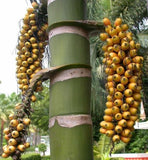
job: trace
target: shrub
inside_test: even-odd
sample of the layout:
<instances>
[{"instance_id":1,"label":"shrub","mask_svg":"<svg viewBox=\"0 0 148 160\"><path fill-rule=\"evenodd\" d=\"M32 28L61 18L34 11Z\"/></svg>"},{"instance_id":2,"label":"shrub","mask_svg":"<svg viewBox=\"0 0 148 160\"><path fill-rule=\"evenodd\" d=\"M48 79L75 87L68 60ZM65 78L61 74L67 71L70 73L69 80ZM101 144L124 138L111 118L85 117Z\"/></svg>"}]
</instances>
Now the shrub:
<instances>
[{"instance_id":1,"label":"shrub","mask_svg":"<svg viewBox=\"0 0 148 160\"><path fill-rule=\"evenodd\" d=\"M41 158L40 154L36 153L26 153L28 154L23 154L21 160L41 160ZM12 160L12 158L10 157L8 158L0 158L0 160ZM44 160L45 160L45 159L44 158Z\"/></svg>"},{"instance_id":2,"label":"shrub","mask_svg":"<svg viewBox=\"0 0 148 160\"><path fill-rule=\"evenodd\" d=\"M148 150L148 144L147 146L148 142L148 130L142 130L136 129L138 130L134 130L133 134L132 132L132 137L130 143L127 144L125 150L126 153L142 153L146 152L147 148Z\"/></svg>"},{"instance_id":3,"label":"shrub","mask_svg":"<svg viewBox=\"0 0 148 160\"><path fill-rule=\"evenodd\" d=\"M124 153L126 144L122 142L121 142L117 144L116 144L113 150L113 153Z\"/></svg>"},{"instance_id":4,"label":"shrub","mask_svg":"<svg viewBox=\"0 0 148 160\"><path fill-rule=\"evenodd\" d=\"M38 145L39 151L44 153L43 154L44 156L47 149L47 146L43 143L42 143Z\"/></svg>"},{"instance_id":5,"label":"shrub","mask_svg":"<svg viewBox=\"0 0 148 160\"><path fill-rule=\"evenodd\" d=\"M42 160L50 160L50 156L42 156Z\"/></svg>"},{"instance_id":6,"label":"shrub","mask_svg":"<svg viewBox=\"0 0 148 160\"><path fill-rule=\"evenodd\" d=\"M101 155L94 155L94 160L101 160Z\"/></svg>"},{"instance_id":7,"label":"shrub","mask_svg":"<svg viewBox=\"0 0 148 160\"><path fill-rule=\"evenodd\" d=\"M12 160L12 158L1 158L0 156L0 160Z\"/></svg>"},{"instance_id":8,"label":"shrub","mask_svg":"<svg viewBox=\"0 0 148 160\"><path fill-rule=\"evenodd\" d=\"M25 150L27 151L25 152L35 152L35 150L36 146L31 146Z\"/></svg>"},{"instance_id":9,"label":"shrub","mask_svg":"<svg viewBox=\"0 0 148 160\"><path fill-rule=\"evenodd\" d=\"M40 154L36 153L28 153L23 155L22 156L22 160L41 160L41 158Z\"/></svg>"}]
</instances>

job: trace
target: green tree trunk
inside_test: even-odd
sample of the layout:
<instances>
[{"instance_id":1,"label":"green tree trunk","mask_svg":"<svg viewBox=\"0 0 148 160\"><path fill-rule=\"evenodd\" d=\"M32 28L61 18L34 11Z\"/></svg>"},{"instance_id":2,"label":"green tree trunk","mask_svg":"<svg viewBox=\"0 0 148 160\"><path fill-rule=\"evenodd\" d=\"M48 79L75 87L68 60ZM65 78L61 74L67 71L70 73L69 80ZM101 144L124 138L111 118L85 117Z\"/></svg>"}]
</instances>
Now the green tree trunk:
<instances>
[{"instance_id":1,"label":"green tree trunk","mask_svg":"<svg viewBox=\"0 0 148 160\"><path fill-rule=\"evenodd\" d=\"M86 0L48 0L48 13L49 35L49 42L51 58L51 67L56 67L62 65L66 65L65 69L60 70L51 77L50 94L50 111L49 109L50 117L49 123L50 129L50 140L51 160L93 160L92 143L92 124L90 116L90 96L91 84L90 59L89 42L88 38L87 33L84 28L80 24L78 28L77 23L72 23L72 21L79 20L86 20ZM73 125L74 122L77 125Z\"/></svg>"}]
</instances>

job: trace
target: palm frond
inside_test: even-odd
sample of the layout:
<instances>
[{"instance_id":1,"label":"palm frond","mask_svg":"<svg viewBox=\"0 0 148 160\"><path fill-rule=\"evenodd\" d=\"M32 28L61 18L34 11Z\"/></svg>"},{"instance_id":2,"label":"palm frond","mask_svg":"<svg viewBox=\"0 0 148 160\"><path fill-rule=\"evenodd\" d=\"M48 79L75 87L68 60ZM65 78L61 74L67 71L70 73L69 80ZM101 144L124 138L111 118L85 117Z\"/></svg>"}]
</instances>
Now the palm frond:
<instances>
[{"instance_id":1,"label":"palm frond","mask_svg":"<svg viewBox=\"0 0 148 160\"><path fill-rule=\"evenodd\" d=\"M5 123L7 121L7 117L5 113L3 113L3 112L0 108L0 119L4 121Z\"/></svg>"},{"instance_id":2,"label":"palm frond","mask_svg":"<svg viewBox=\"0 0 148 160\"><path fill-rule=\"evenodd\" d=\"M108 17L109 15L109 11L111 8L112 4L112 0L89 0L87 4L88 12L87 10L88 15L88 19L92 20L101 21L103 21L101 20L105 17Z\"/></svg>"},{"instance_id":3,"label":"palm frond","mask_svg":"<svg viewBox=\"0 0 148 160\"><path fill-rule=\"evenodd\" d=\"M107 153L109 156L110 148L111 150L110 138L103 134L101 134L101 135L98 142L94 145L94 150L97 151L98 154L101 155L102 158L103 154Z\"/></svg>"},{"instance_id":4,"label":"palm frond","mask_svg":"<svg viewBox=\"0 0 148 160\"><path fill-rule=\"evenodd\" d=\"M131 30L135 32L140 31L141 29L140 25L144 25L143 22L144 19L147 18L148 18L147 15L147 1L145 0L132 0L134 1L128 0L124 0L120 1L118 0L114 0L112 4L113 4L113 8L112 6L110 17L111 17L113 21L114 20L118 17L120 17L122 18L124 23L127 23L130 27Z\"/></svg>"}]
</instances>

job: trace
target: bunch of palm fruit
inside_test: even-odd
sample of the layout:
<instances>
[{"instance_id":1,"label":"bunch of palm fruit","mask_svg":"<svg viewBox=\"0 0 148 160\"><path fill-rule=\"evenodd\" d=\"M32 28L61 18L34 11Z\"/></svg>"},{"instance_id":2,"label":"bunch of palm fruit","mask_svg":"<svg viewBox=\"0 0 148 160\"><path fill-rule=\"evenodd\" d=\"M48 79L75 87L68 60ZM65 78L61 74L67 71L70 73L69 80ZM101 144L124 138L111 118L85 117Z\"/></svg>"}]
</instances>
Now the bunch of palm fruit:
<instances>
[{"instance_id":1,"label":"bunch of palm fruit","mask_svg":"<svg viewBox=\"0 0 148 160\"><path fill-rule=\"evenodd\" d=\"M107 97L106 108L104 112L104 120L100 123L101 129L100 127L100 132L112 138L112 142L122 141L126 143L130 141L134 127L135 122L138 118L138 113L141 100L141 94L140 94L142 87L142 82L141 77L142 73L143 57L138 55L138 49L140 48L140 44L135 42L132 33L128 29L128 25L122 23L122 18L117 18L112 25L111 22L108 18L103 18L103 22L105 26L105 33L100 33L100 39L105 42L102 48L104 52L104 57L103 62L105 66L105 72L107 76L107 81L105 85L108 94Z\"/></svg>"},{"instance_id":2,"label":"bunch of palm fruit","mask_svg":"<svg viewBox=\"0 0 148 160\"><path fill-rule=\"evenodd\" d=\"M38 21L39 17L38 11L38 7L37 3L33 2L33 7L27 9L27 12L23 19L23 24L20 33L17 47L18 51L17 50L16 65L17 63L16 75L18 80L17 81L19 88L22 92L22 95L24 95L27 90L32 79L35 74L42 69L42 60L45 47L47 44L46 39L47 41L47 32L46 34L47 26L48 26L46 22L41 23ZM37 92L42 90L42 83L40 82L38 82L36 86L35 91ZM33 95L32 101L35 101L35 96Z\"/></svg>"},{"instance_id":3,"label":"bunch of palm fruit","mask_svg":"<svg viewBox=\"0 0 148 160\"><path fill-rule=\"evenodd\" d=\"M10 114L9 117L10 122L8 128L5 128L4 131L4 137L7 141L8 142L7 145L3 146L3 152L2 157L5 158L6 158L10 156L15 160L19 159L20 156L22 152L24 152L26 148L27 148L31 145L27 142L26 143L27 129L30 123L30 119L29 119L27 114L25 114L24 110L23 110L25 106L24 106L20 103L19 103L15 105L16 114Z\"/></svg>"},{"instance_id":4,"label":"bunch of palm fruit","mask_svg":"<svg viewBox=\"0 0 148 160\"><path fill-rule=\"evenodd\" d=\"M22 92L23 98L22 97L22 102L15 105L15 109L14 114L10 114L9 117L10 122L8 127L4 129L4 137L7 141L7 145L3 146L3 150L2 157L5 158L11 156L13 160L20 160L21 155L30 145L27 141L27 136L28 132L27 131L31 120L30 119L30 114L32 111L30 101L35 102L36 98L32 91L30 92L28 89L30 83L33 77L37 72L41 70L42 66L42 61L43 55L47 42L46 42L48 38L47 37L46 31L47 27L47 21L46 17L44 21L44 19L40 17L39 13L41 13L39 5L35 2L32 3L32 8L28 8L25 16L23 19L23 24L20 32L19 39L17 47L18 50L16 59L17 63L17 81ZM42 81L37 81L39 82L35 83L35 87L33 91L37 92L42 90Z\"/></svg>"}]
</instances>

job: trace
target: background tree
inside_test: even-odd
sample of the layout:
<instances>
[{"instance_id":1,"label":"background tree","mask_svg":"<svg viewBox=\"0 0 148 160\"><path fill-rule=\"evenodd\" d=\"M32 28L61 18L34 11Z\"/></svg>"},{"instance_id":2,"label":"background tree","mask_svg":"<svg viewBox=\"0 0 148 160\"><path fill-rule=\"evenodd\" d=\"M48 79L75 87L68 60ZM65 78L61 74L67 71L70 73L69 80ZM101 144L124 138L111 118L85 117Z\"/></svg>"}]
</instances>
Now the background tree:
<instances>
[{"instance_id":1,"label":"background tree","mask_svg":"<svg viewBox=\"0 0 148 160\"><path fill-rule=\"evenodd\" d=\"M43 143L42 143L38 145L39 151L42 152L43 152L43 156L45 156L45 153L47 149L47 146Z\"/></svg>"}]
</instances>

